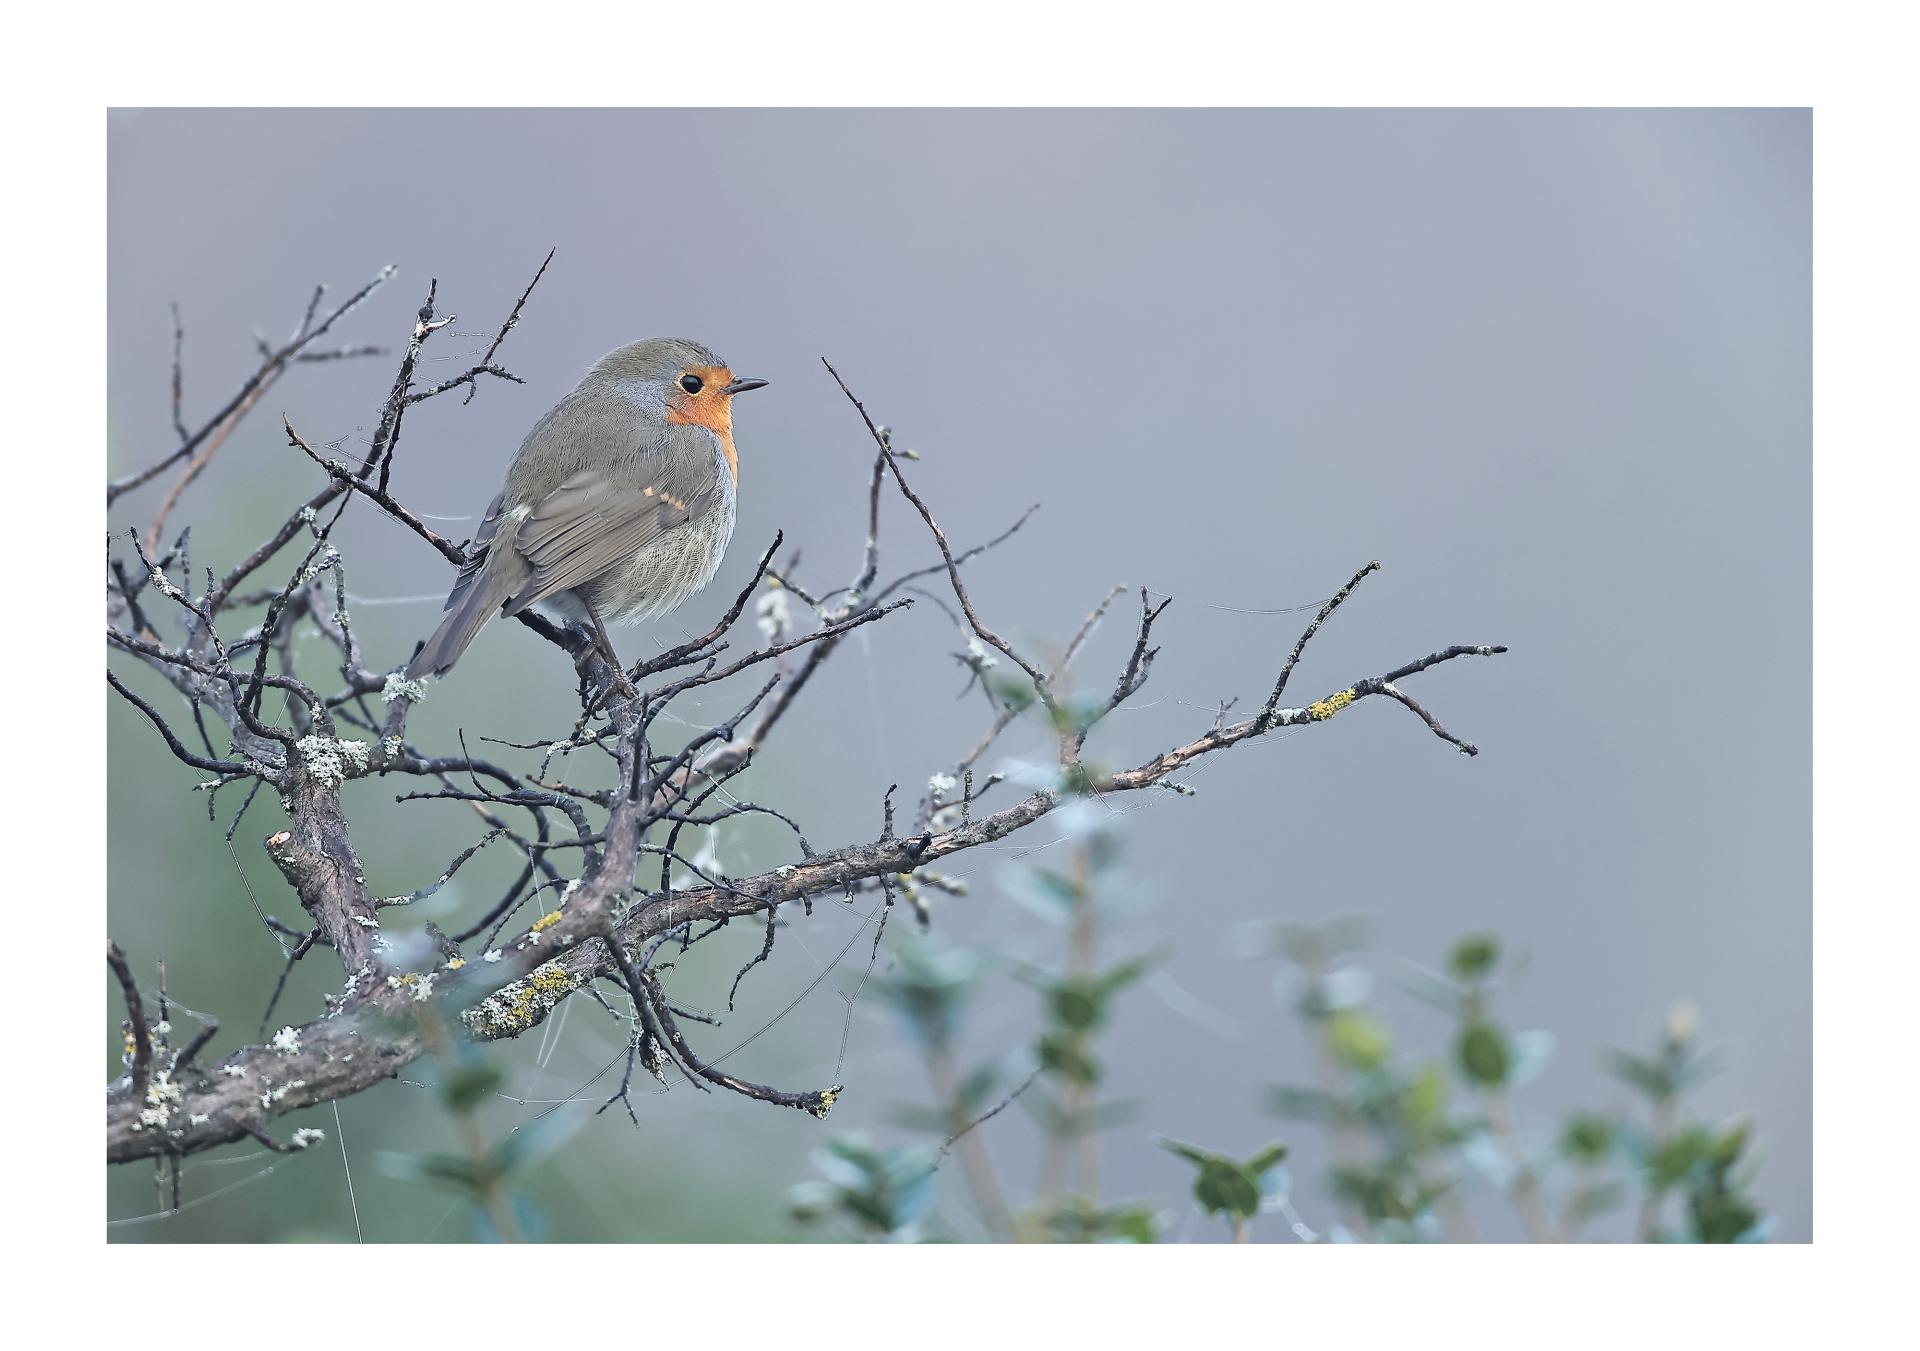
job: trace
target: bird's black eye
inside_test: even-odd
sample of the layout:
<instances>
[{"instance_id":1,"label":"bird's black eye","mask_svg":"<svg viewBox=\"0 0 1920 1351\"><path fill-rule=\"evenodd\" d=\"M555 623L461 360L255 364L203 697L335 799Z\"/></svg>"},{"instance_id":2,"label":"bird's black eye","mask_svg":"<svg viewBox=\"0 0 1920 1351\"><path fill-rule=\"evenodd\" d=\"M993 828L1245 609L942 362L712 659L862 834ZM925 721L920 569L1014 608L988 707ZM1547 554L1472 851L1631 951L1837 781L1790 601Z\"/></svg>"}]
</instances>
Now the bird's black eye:
<instances>
[{"instance_id":1,"label":"bird's black eye","mask_svg":"<svg viewBox=\"0 0 1920 1351\"><path fill-rule=\"evenodd\" d=\"M704 388L704 383L700 377L692 374L688 374L681 377L679 382L682 388L689 394L697 394Z\"/></svg>"}]
</instances>

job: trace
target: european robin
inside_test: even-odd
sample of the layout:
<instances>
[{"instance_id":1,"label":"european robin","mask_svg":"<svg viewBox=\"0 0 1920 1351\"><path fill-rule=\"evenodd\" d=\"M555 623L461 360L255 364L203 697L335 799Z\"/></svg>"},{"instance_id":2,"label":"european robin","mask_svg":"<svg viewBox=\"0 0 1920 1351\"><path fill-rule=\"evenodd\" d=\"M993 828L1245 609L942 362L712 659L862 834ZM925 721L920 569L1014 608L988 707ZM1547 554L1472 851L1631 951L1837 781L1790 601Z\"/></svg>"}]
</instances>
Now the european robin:
<instances>
[{"instance_id":1,"label":"european robin","mask_svg":"<svg viewBox=\"0 0 1920 1351\"><path fill-rule=\"evenodd\" d=\"M768 382L736 376L712 350L686 339L660 338L631 343L608 354L527 434L487 512L445 606L443 620L408 666L407 679L446 673L490 619L539 607L566 623L586 623L617 667L605 627L608 622L631 622L668 612L706 585L716 572L734 529L739 464L732 433L732 398Z\"/></svg>"}]
</instances>

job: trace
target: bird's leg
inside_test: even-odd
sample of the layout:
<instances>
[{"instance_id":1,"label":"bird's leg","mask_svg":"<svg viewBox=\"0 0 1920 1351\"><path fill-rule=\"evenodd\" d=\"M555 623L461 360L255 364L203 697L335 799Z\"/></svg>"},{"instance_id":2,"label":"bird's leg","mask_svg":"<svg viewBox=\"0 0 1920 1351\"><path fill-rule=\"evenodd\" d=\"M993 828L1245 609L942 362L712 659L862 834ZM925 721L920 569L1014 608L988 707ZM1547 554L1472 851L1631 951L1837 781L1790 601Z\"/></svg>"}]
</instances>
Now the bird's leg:
<instances>
[{"instance_id":1,"label":"bird's leg","mask_svg":"<svg viewBox=\"0 0 1920 1351\"><path fill-rule=\"evenodd\" d=\"M593 601L584 594L576 593L585 609L593 630L596 643L611 667L611 688L617 688L625 698L632 699L638 693L626 676L619 658Z\"/></svg>"}]
</instances>

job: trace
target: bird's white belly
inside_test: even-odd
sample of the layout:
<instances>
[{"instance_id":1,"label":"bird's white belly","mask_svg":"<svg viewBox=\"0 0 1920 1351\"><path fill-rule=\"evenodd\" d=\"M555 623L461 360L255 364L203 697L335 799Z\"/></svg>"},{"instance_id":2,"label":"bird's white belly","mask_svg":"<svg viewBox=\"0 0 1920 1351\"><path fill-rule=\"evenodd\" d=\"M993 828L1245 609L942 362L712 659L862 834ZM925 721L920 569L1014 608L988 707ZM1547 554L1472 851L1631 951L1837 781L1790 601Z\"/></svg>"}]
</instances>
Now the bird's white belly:
<instances>
[{"instance_id":1,"label":"bird's white belly","mask_svg":"<svg viewBox=\"0 0 1920 1351\"><path fill-rule=\"evenodd\" d=\"M597 584L594 598L608 622L631 623L659 616L676 608L708 584L717 571L733 532L735 515L730 502L637 552L623 570Z\"/></svg>"}]
</instances>

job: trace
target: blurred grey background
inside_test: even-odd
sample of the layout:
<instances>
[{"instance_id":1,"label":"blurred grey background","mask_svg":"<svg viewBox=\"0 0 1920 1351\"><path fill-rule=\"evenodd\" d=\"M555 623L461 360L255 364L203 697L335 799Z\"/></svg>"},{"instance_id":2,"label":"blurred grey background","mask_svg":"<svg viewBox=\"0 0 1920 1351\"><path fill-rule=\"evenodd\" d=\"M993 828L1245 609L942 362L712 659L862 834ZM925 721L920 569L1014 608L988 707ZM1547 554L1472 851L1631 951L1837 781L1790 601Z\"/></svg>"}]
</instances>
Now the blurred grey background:
<instances>
[{"instance_id":1,"label":"blurred grey background","mask_svg":"<svg viewBox=\"0 0 1920 1351\"><path fill-rule=\"evenodd\" d=\"M1126 1000L1105 1042L1113 1095L1141 1105L1103 1144L1109 1198L1151 1197L1195 1237L1185 1167L1153 1146L1161 1133L1244 1154L1278 1133L1296 1142L1303 1209L1325 1221L1316 1132L1266 1115L1264 1087L1308 1077L1304 1049L1266 963L1239 955L1247 923L1372 919L1382 1003L1412 1051L1444 1051L1445 1025L1397 990L1408 960L1434 966L1462 930L1495 927L1526 959L1501 1004L1512 1025L1557 1033L1555 1061L1520 1097L1523 1126L1544 1137L1564 1108L1626 1101L1598 1067L1604 1047L1648 1044L1675 1002L1692 1001L1728 1066L1698 1097L1703 1116L1752 1115L1766 1160L1758 1188L1784 1239L1810 1238L1810 115L1800 112L710 112L159 111L109 116L109 472L131 470L169 449L170 301L182 305L188 423L213 411L254 365L254 332L283 337L320 280L340 298L391 261L401 272L339 335L399 347L431 277L457 323L428 345L423 381L476 361L550 246L559 253L498 359L524 379L414 409L397 456L395 492L463 538L525 430L607 348L653 333L695 336L773 386L739 405L743 505L734 548L709 594L664 624L619 635L629 652L704 628L778 527L818 589L856 572L871 443L817 360L825 354L920 461L913 476L957 544L985 539L1039 500L1028 530L975 566L971 589L993 625L1024 641L1060 640L1116 581L1172 596L1152 683L1096 734L1097 755L1130 762L1203 729L1220 699L1256 703L1307 616L1272 612L1321 600L1370 557L1385 565L1315 642L1294 686L1306 699L1453 641L1509 643L1511 654L1419 676L1418 697L1484 754L1465 760L1386 700L1218 758L1126 821L1132 910L1105 935L1109 958L1172 943L1163 978ZM535 1179L556 1238L792 1238L782 1196L831 1127L902 1141L887 1104L926 1099L920 1066L875 1001L853 1004L841 1102L828 1126L721 1093L647 1096L639 1131L594 1095L558 1110L578 1127ZM164 957L175 995L226 1020L220 1051L250 1036L279 965L232 864L185 771L127 708L111 704L110 928L137 958ZM837 655L746 781L753 798L796 807L816 847L873 836L888 782L913 791L978 736L984 707L961 688L953 626L925 603ZM204 562L231 560L320 480L277 429L283 410L312 442L365 444L395 361L303 367L279 385L175 512ZM187 1215L110 1230L126 1239L351 1239L355 1227L337 1153L190 1169ZM497 624L414 718L416 737L451 749L455 730L550 740L571 724L573 672L525 631ZM426 1091L396 1083L340 1106L368 1238L464 1237L445 1196L384 1176L379 1153L443 1146L449 1128ZM430 627L450 578L441 558L360 504L338 535L372 661L396 665ZM400 784L354 785L355 836L383 894L420 886L479 831L454 803L390 803ZM1060 942L1002 883L1043 832L958 860L974 892L939 909L940 932L1011 958L1053 959ZM501 1128L577 1091L620 1048L620 1027L584 1002L540 1045L515 1046ZM730 1045L803 991L859 925L832 901L786 934L708 1050ZM815 1086L835 1069L848 1005L824 984L730 1064L764 1081ZM1030 1040L1035 996L1002 976L966 1036L974 1060ZM262 802L239 833L239 863L269 910L299 918L258 846L279 818ZM443 921L491 902L514 863L489 849L437 899ZM1017 1191L1037 1165L1036 1131L1014 1112L985 1129ZM715 1007L756 932L680 974L683 997ZM340 976L320 951L298 972L275 1024L312 1017ZM739 875L785 859L779 836L743 829L718 838L721 866ZM884 570L932 559L922 528L890 501L881 537ZM1107 625L1082 662L1088 685L1108 686L1132 637L1125 618ZM152 1176L110 1173L110 1215L153 1212ZM145 523L154 488L117 504L112 524ZM851 992L865 967L864 929L835 976ZM955 1185L942 1211L957 1233L978 1232ZM1496 1203L1475 1209L1489 1235L1518 1233ZM1002 743L1009 758L1043 749L1031 727Z\"/></svg>"}]
</instances>

